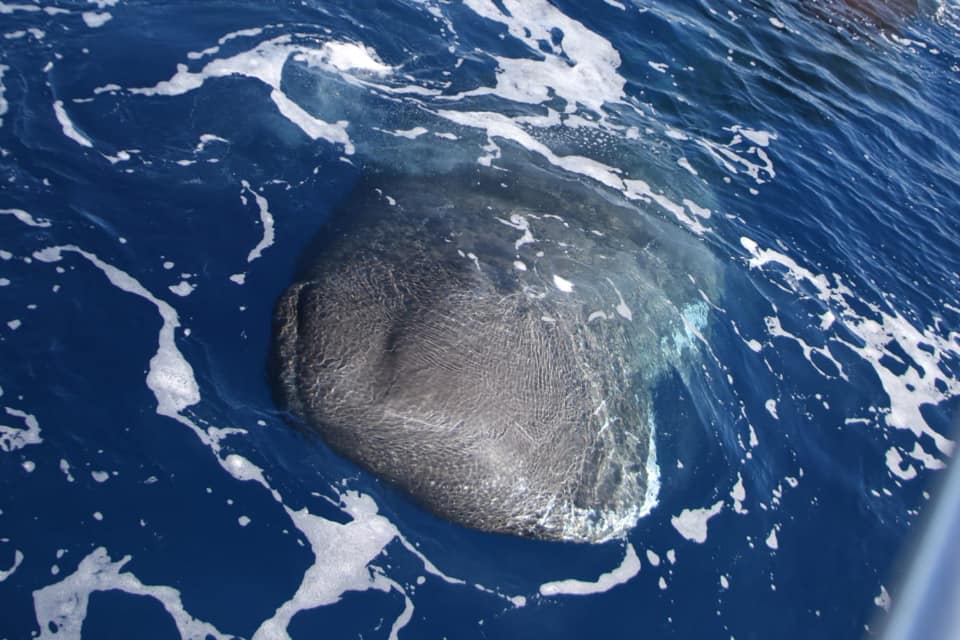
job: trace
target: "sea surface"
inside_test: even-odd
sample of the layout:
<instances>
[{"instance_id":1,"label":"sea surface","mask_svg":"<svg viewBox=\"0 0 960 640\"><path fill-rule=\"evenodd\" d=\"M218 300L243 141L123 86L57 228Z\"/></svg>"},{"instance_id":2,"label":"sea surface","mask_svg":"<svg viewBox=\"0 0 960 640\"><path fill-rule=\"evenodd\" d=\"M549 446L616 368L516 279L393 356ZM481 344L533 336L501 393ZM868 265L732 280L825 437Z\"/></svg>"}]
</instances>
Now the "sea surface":
<instances>
[{"instance_id":1,"label":"sea surface","mask_svg":"<svg viewBox=\"0 0 960 640\"><path fill-rule=\"evenodd\" d=\"M544 0L265 1L2 0L0 15L0 638L853 638L872 636L898 601L898 559L922 521L953 449L960 387L960 12L957 4L895 2ZM683 373L663 378L654 393L655 503L625 537L597 545L536 541L469 530L433 517L399 492L292 428L273 402L266 370L273 308L308 245L365 174L388 171L426 181L477 163L495 169L533 164L561 179L576 179L699 243L723 266L721 287L702 291L706 322L689 330L698 358Z\"/></svg>"}]
</instances>

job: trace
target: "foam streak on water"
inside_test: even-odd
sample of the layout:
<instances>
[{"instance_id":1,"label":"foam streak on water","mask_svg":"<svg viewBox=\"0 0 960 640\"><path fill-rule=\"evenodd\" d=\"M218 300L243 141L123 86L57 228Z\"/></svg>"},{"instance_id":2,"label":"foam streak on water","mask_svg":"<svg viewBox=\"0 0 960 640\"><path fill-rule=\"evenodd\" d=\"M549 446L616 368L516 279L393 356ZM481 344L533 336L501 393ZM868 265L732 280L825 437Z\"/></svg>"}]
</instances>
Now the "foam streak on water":
<instances>
[{"instance_id":1,"label":"foam streak on water","mask_svg":"<svg viewBox=\"0 0 960 640\"><path fill-rule=\"evenodd\" d=\"M3 81L4 73L10 68L5 65L0 65L0 127L4 126L2 116L8 111L8 103L5 97L5 87Z\"/></svg>"},{"instance_id":2,"label":"foam streak on water","mask_svg":"<svg viewBox=\"0 0 960 640\"><path fill-rule=\"evenodd\" d=\"M38 261L50 263L60 261L64 251L79 254L103 272L114 286L124 291L148 300L156 307L163 321L158 340L158 350L151 360L146 383L157 398L157 414L177 418L184 409L200 401L200 394L191 366L176 346L175 332L180 326L178 314L169 304L157 298L127 273L101 260L95 255L77 247L68 245L51 247L35 252L34 256ZM203 440L208 441L206 434L195 428Z\"/></svg>"},{"instance_id":3,"label":"foam streak on water","mask_svg":"<svg viewBox=\"0 0 960 640\"><path fill-rule=\"evenodd\" d=\"M392 588L395 583L378 580L367 565L377 557L388 543L398 535L396 528L388 521L377 513L377 508L369 496L347 493L342 496L345 510L355 519L344 525L310 514L306 509L297 511L286 509L295 526L307 536L317 562L307 570L300 587L290 600L279 607L272 618L264 622L253 636L254 640L270 640L288 638L286 630L296 612L336 603L345 591L361 591L372 588ZM396 639L396 633L409 616L405 609L390 637ZM403 589L396 585L403 596L412 613L412 606Z\"/></svg>"},{"instance_id":4,"label":"foam streak on water","mask_svg":"<svg viewBox=\"0 0 960 640\"><path fill-rule=\"evenodd\" d=\"M35 611L41 631L41 640L80 640L90 595L95 592L115 590L134 595L150 597L160 602L172 618L182 640L203 640L212 637L218 640L228 640L231 636L220 633L213 625L195 619L184 610L179 591L170 587L145 585L133 574L122 569L133 559L129 555L113 563L105 547L99 547L82 560L74 573L33 593Z\"/></svg>"},{"instance_id":5,"label":"foam streak on water","mask_svg":"<svg viewBox=\"0 0 960 640\"><path fill-rule=\"evenodd\" d=\"M860 339L863 344L856 344L835 333L830 334L822 352L832 355L831 344L838 344L856 353L874 369L889 399L889 406L882 409L882 420L888 427L911 431L918 438L909 454L918 461L932 461L935 469L940 462L924 448L923 439L928 439L940 455L949 456L954 449L954 442L932 428L920 412L924 404L936 404L960 394L960 383L945 370L945 358L960 356L960 333L953 332L943 337L932 327L918 329L894 309L884 309L877 305L868 305L872 317L866 317L854 311L849 301L857 297L837 273L832 278L810 271L785 254L771 249L761 249L755 241L743 236L740 244L751 253L750 267L764 269L773 264L786 269L786 278L776 278L800 296L803 286L812 286L822 304L826 328L838 322ZM916 364L897 375L882 362L885 356L901 360L889 347L893 344L899 345ZM903 479L907 479L899 466L899 453L894 449L888 449L887 460L891 471ZM782 330L777 330L774 335L795 340L803 346L806 359L822 373L811 357L813 349L805 345L802 340Z\"/></svg>"},{"instance_id":6,"label":"foam streak on water","mask_svg":"<svg viewBox=\"0 0 960 640\"><path fill-rule=\"evenodd\" d=\"M93 145L89 138L78 130L70 118L62 101L56 100L53 106L56 116L62 128L63 134L81 146L91 148Z\"/></svg>"},{"instance_id":7,"label":"foam streak on water","mask_svg":"<svg viewBox=\"0 0 960 640\"><path fill-rule=\"evenodd\" d=\"M244 180L241 183L245 192L249 192L254 197L259 211L260 219L263 229L263 235L261 239L253 249L252 248L247 257L247 262L251 262L261 257L264 250L273 245L275 237L274 228L274 218L269 209L269 204L266 198L253 190L248 182Z\"/></svg>"},{"instance_id":8,"label":"foam streak on water","mask_svg":"<svg viewBox=\"0 0 960 640\"><path fill-rule=\"evenodd\" d=\"M24 557L22 552L16 549L13 564L8 569L0 570L0 582L3 582L13 575L23 561Z\"/></svg>"},{"instance_id":9,"label":"foam streak on water","mask_svg":"<svg viewBox=\"0 0 960 640\"><path fill-rule=\"evenodd\" d=\"M290 36L284 36L261 43L253 49L230 58L214 60L197 72L190 72L185 65L180 65L176 74L168 80L159 83L153 87L130 89L134 94L176 96L198 89L210 78L238 75L256 78L271 88L271 99L284 117L291 121L312 139L324 139L331 143L343 145L346 154L352 154L353 147L346 129L347 122L328 123L311 115L287 96L280 88L283 65L292 54L305 52L303 47L292 45ZM334 43L334 46L319 50L318 55L329 52L334 63L351 68L378 68L376 63L368 54L365 58L354 48L345 53L342 43Z\"/></svg>"},{"instance_id":10,"label":"foam streak on water","mask_svg":"<svg viewBox=\"0 0 960 640\"><path fill-rule=\"evenodd\" d=\"M621 62L620 55L608 40L584 27L580 22L572 19L544 0L508 0L500 6L491 0L467 0L466 6L484 18L505 24L513 37L524 42L531 49L537 49L542 41L549 44L552 40L551 29L559 29L563 36L562 45L552 45L548 54L542 61L523 58L496 57L498 69L496 86L477 89L466 95L491 93L508 100L536 104L547 101L552 92L566 101L568 110L574 111L579 104L599 114L605 104L622 101L625 81L618 71Z\"/></svg>"},{"instance_id":11,"label":"foam streak on water","mask_svg":"<svg viewBox=\"0 0 960 640\"><path fill-rule=\"evenodd\" d=\"M694 509L683 509L679 515L672 517L671 522L674 527L684 538L700 544L706 542L708 533L708 521L723 510L724 502L720 500L708 508Z\"/></svg>"},{"instance_id":12,"label":"foam streak on water","mask_svg":"<svg viewBox=\"0 0 960 640\"><path fill-rule=\"evenodd\" d=\"M29 226L44 228L52 226L48 220L40 219L36 219L29 213L21 209L0 209L0 215L11 215L21 222Z\"/></svg>"},{"instance_id":13,"label":"foam streak on water","mask_svg":"<svg viewBox=\"0 0 960 640\"><path fill-rule=\"evenodd\" d=\"M539 593L543 596L572 595L587 595L605 592L634 578L641 571L641 563L633 546L628 543L626 547L624 559L620 566L598 577L596 581L589 581L570 579L545 583L540 586Z\"/></svg>"},{"instance_id":14,"label":"foam streak on water","mask_svg":"<svg viewBox=\"0 0 960 640\"><path fill-rule=\"evenodd\" d=\"M12 418L18 418L26 428L0 425L0 451L9 452L31 445L42 443L40 426L35 416L10 407L4 407L6 414Z\"/></svg>"}]
</instances>

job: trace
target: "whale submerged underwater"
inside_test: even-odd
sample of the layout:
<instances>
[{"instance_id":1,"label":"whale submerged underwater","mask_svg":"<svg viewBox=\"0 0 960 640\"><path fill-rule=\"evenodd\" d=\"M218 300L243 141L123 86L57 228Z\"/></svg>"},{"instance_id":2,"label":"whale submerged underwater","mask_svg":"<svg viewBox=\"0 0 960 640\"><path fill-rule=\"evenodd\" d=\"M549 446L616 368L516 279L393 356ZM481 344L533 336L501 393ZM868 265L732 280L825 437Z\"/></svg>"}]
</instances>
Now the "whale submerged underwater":
<instances>
[{"instance_id":1,"label":"whale submerged underwater","mask_svg":"<svg viewBox=\"0 0 960 640\"><path fill-rule=\"evenodd\" d=\"M270 372L278 403L336 451L380 477L392 481L429 510L456 523L481 530L554 540L601 542L624 534L656 504L659 475L656 460L653 389L674 371L684 375L698 355L710 304L720 294L721 266L700 241L601 188L530 165L507 169L478 166L438 175L369 174L356 187L304 255L299 273L276 305Z\"/></svg>"}]
</instances>

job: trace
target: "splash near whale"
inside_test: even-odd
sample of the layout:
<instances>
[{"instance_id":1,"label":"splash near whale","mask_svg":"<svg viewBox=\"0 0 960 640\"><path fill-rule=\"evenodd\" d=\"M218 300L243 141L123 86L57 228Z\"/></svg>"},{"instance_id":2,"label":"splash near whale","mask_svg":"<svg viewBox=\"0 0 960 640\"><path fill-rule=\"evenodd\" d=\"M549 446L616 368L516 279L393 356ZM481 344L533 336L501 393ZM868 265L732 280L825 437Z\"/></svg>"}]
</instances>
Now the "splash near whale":
<instances>
[{"instance_id":1,"label":"splash near whale","mask_svg":"<svg viewBox=\"0 0 960 640\"><path fill-rule=\"evenodd\" d=\"M458 173L430 177L374 176L363 179L303 259L301 271L276 305L271 369L278 402L339 453L397 485L434 513L470 528L546 539L597 543L625 533L655 504L658 487L651 388L666 372L679 369L695 355L707 318L707 299L718 289L719 267L700 242L603 191L535 168L507 171L478 167Z\"/></svg>"}]
</instances>

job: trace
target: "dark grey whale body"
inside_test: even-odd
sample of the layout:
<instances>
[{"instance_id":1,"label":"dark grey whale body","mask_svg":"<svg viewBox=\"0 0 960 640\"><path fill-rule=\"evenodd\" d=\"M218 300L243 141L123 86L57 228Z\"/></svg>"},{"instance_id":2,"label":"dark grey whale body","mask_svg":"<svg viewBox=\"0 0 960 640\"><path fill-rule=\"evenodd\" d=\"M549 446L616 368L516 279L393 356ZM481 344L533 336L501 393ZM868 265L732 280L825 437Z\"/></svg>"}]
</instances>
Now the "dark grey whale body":
<instances>
[{"instance_id":1,"label":"dark grey whale body","mask_svg":"<svg viewBox=\"0 0 960 640\"><path fill-rule=\"evenodd\" d=\"M581 184L531 170L520 173L480 168L466 173L416 178L372 177L357 188L334 219L346 222L325 232L276 306L272 368L278 400L341 454L398 485L433 512L468 527L540 538L596 542L624 533L656 499L657 481L649 388L663 371L685 357L706 311L699 292L716 288L716 266L703 247L680 231Z\"/></svg>"}]
</instances>

